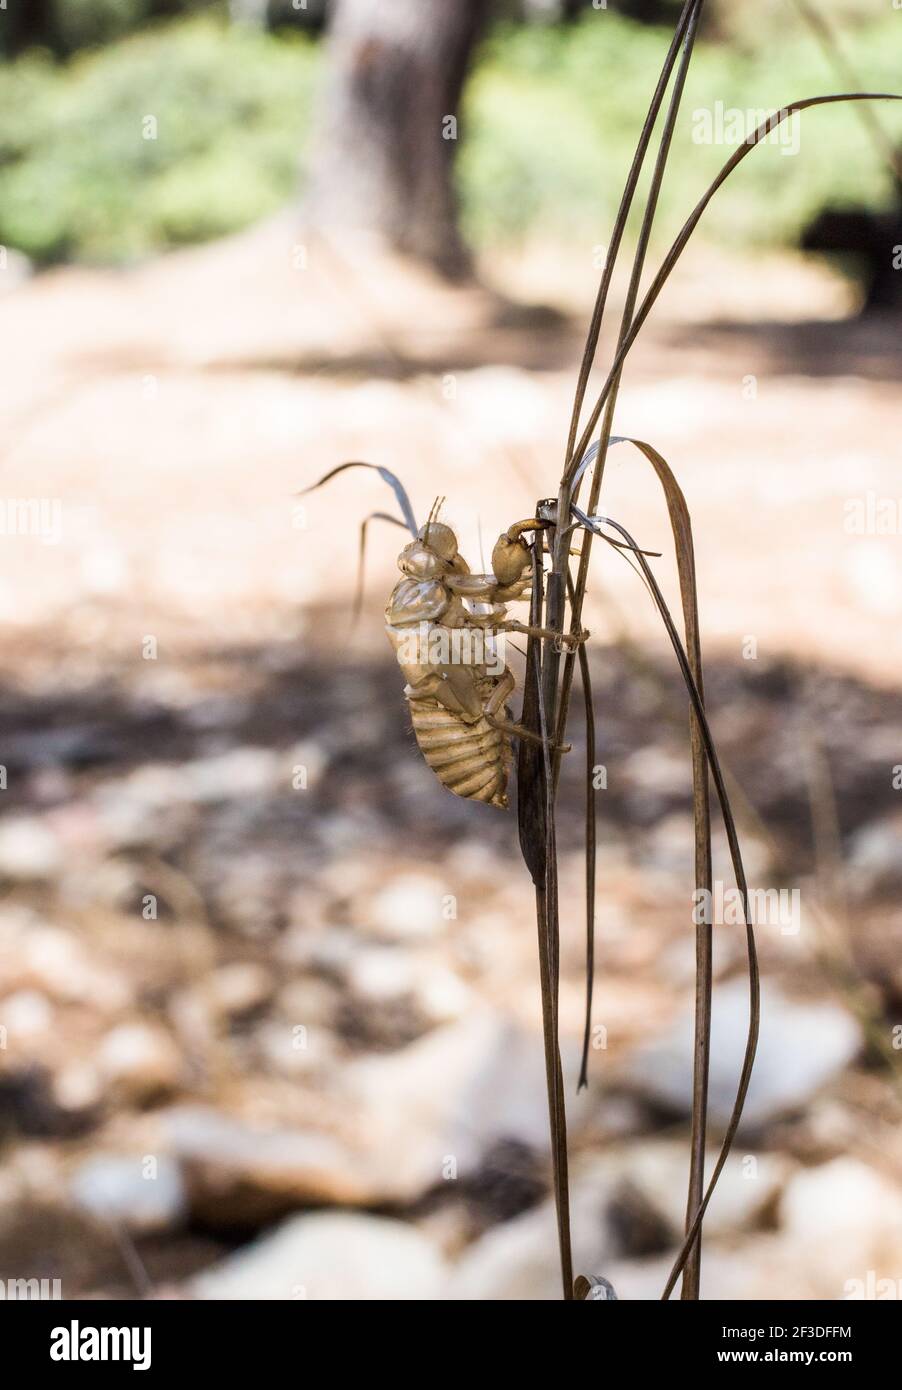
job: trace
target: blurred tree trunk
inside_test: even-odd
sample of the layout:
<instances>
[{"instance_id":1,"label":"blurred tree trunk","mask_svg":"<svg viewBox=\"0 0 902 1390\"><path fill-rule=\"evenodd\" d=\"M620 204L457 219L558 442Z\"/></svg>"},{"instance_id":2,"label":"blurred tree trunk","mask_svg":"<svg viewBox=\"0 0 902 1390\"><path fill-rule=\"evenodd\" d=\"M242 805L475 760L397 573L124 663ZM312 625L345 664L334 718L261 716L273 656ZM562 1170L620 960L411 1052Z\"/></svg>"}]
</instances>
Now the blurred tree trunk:
<instances>
[{"instance_id":1,"label":"blurred tree trunk","mask_svg":"<svg viewBox=\"0 0 902 1390\"><path fill-rule=\"evenodd\" d=\"M458 134L458 106L469 63L491 2L485 0L335 0L328 47L330 68L323 116L314 150L306 209L311 224L323 232L357 230L374 233L397 250L428 261L450 277L466 273L469 262L458 228L452 174Z\"/></svg>"}]
</instances>

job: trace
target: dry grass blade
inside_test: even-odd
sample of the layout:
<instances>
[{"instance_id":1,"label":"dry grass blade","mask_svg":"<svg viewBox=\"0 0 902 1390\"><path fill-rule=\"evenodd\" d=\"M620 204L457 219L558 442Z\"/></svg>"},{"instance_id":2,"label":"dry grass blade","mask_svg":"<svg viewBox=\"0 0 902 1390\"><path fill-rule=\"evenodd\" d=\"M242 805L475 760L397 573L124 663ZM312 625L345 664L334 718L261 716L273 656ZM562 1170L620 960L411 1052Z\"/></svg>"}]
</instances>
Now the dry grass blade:
<instances>
[{"instance_id":1,"label":"dry grass blade","mask_svg":"<svg viewBox=\"0 0 902 1390\"><path fill-rule=\"evenodd\" d=\"M556 900L555 849L553 807L550 803L549 754L541 684L541 640L531 635L527 645L527 661L521 721L525 728L537 736L535 742L521 739L518 757L518 824L521 850L536 890L536 916L545 1060L555 1204L564 1300L573 1298L566 1116L558 1036L558 954L556 909L549 916L549 900ZM543 580L541 537L537 537L533 550L533 575L530 623L539 627L543 606Z\"/></svg>"},{"instance_id":2,"label":"dry grass blade","mask_svg":"<svg viewBox=\"0 0 902 1390\"><path fill-rule=\"evenodd\" d=\"M703 1198L710 1040L713 956L712 923L696 922L696 977L693 1084L690 1149L690 1168L686 1223L689 1230ZM652 465L664 491L672 530L678 571L688 661L702 703L704 693L694 548L689 510L674 473L660 453L644 441L630 441ZM690 741L692 768L696 890L706 893L702 901L708 901L712 885L712 859L708 762L695 709L690 710ZM699 1294L701 1239L700 1229L687 1257L682 1286L683 1299L697 1299Z\"/></svg>"},{"instance_id":3,"label":"dry grass blade","mask_svg":"<svg viewBox=\"0 0 902 1390\"><path fill-rule=\"evenodd\" d=\"M701 693L696 683L690 663L667 605L652 571L632 536L616 522L610 522L630 544L658 609L679 664L697 722L700 739L711 770L726 832L736 881L742 900L746 929L750 993L749 1028L746 1048L734 1105L711 1178L689 1226L662 1297L668 1299L698 1237L703 1217L727 1159L741 1118L753 1068L760 1023L760 975L746 879L735 823L718 755L707 719ZM593 519L587 518L587 524L594 526Z\"/></svg>"},{"instance_id":4,"label":"dry grass blade","mask_svg":"<svg viewBox=\"0 0 902 1390\"><path fill-rule=\"evenodd\" d=\"M745 915L749 966L750 1007L748 1040L732 1114L709 1185L703 1191L711 997L711 923L697 924L696 1034L694 1064L690 1177L686 1236L663 1297L667 1298L684 1270L683 1298L698 1298L701 1222L739 1124L753 1066L759 1025L760 983L745 875L732 811L704 708L694 559L690 520L683 495L669 466L651 446L634 441L655 469L665 492L677 556L686 639L685 649L646 557L620 524L606 521L628 544L604 534L596 514L622 369L628 353L713 196L750 151L788 118L814 106L897 98L892 94L854 92L802 99L771 115L730 157L686 220L637 308L645 261L704 0L686 0L643 126L620 203L580 365L563 472L556 502L538 502L536 512L550 527L551 571L542 574L540 537L534 547L532 623L553 634L563 634L569 608L569 632L579 635L593 535L600 535L640 572L664 622L690 696L697 888L711 890L709 774L714 780ZM528 732L519 754L519 824L521 848L536 888L544 1035L556 1202L565 1298L572 1298L565 1119L558 1039L559 938L555 802L576 654L569 650L561 671L561 642L529 638L523 723ZM673 86L646 202L613 362L580 439L576 440L615 264L655 124L672 78ZM587 928L587 1008L580 1085L585 1083L591 1015L596 853L595 809L591 783L595 752L595 731L588 660L580 649L587 727L586 889ZM570 572L571 517L575 515L587 528L575 583ZM574 505L584 473L595 457L588 517ZM602 423L598 444L589 448L600 419Z\"/></svg>"},{"instance_id":5,"label":"dry grass blade","mask_svg":"<svg viewBox=\"0 0 902 1390\"><path fill-rule=\"evenodd\" d=\"M594 783L596 750L596 734L591 674L584 642L578 652L583 695L586 733L585 798L585 885L586 907L586 978L584 1036L577 1092L588 1085L588 1059L591 1036L591 1020L594 991L595 951L595 905L597 846L597 821ZM568 577L568 590L572 604L573 588L572 580Z\"/></svg>"},{"instance_id":6,"label":"dry grass blade","mask_svg":"<svg viewBox=\"0 0 902 1390\"><path fill-rule=\"evenodd\" d=\"M522 854L536 890L545 893L545 813L546 791L544 784L544 763L539 744L521 739L518 753L517 776L518 792L517 801L519 841ZM541 674L541 643L537 637L528 638L521 718L522 725L535 734L539 733L539 698ZM530 626L541 626L543 603L543 573L541 557L536 548L533 552L533 578L530 611Z\"/></svg>"},{"instance_id":7,"label":"dry grass blade","mask_svg":"<svg viewBox=\"0 0 902 1390\"><path fill-rule=\"evenodd\" d=\"M704 0L698 0L687 10L682 52L661 137L634 258L618 336L618 350L623 343L629 330L635 308L661 189L702 12ZM590 513L597 509L620 379L619 369L612 381L600 438L597 445L598 461L593 478L589 502ZM592 531L586 536L579 562L574 598L571 607L571 632L579 631L591 555ZM575 474L569 477L575 459L568 458L559 494L559 513L569 517L571 501L575 501L579 488L578 476L584 464L587 446L578 449ZM556 726L556 741L563 744L574 669L574 660L571 654L564 662ZM560 763L558 758L555 770L557 775Z\"/></svg>"},{"instance_id":8,"label":"dry grass blade","mask_svg":"<svg viewBox=\"0 0 902 1390\"><path fill-rule=\"evenodd\" d=\"M406 490L398 477L387 468L364 461L350 461L337 465L316 482L295 494L302 497L316 490L344 471L354 468L363 468L375 471L392 489L399 503L404 519L404 523L415 539L417 538L418 530L413 510Z\"/></svg>"},{"instance_id":9,"label":"dry grass blade","mask_svg":"<svg viewBox=\"0 0 902 1390\"><path fill-rule=\"evenodd\" d=\"M545 717L546 761L546 867L544 905L544 922L552 968L551 990L556 1053L557 1049L557 961L559 950L559 909L554 814L560 758L572 674L566 678L560 704L558 688L560 652L546 642L539 687L539 706ZM655 93L627 183L615 239L618 246L650 136L681 42L683 53L654 170L631 280L632 299L628 302L622 333L632 311L680 100L704 0L689 0L682 12L672 47ZM570 491L562 488L558 503L558 520L554 531L553 562L546 589L544 627L560 633L564 630L569 573ZM580 375L571 433L575 433L587 378L590 371L615 257L609 253ZM595 857L591 847L595 821L587 816L586 898L590 907L587 935L591 932L594 952L594 934L591 919L594 914ZM586 583L591 539L587 536L586 553L580 557L579 575L571 602L576 630ZM565 668L572 673L572 658ZM584 681L589 669L584 665Z\"/></svg>"},{"instance_id":10,"label":"dry grass blade","mask_svg":"<svg viewBox=\"0 0 902 1390\"><path fill-rule=\"evenodd\" d=\"M681 46L685 44L681 69L656 165L649 206L645 211L643 234L648 237L680 97L703 0L686 0L636 150L615 225L579 375L568 444L568 462L594 357L615 260L652 132ZM552 1024L554 1051L558 1059L552 1110L556 1116L559 1135L563 1130L563 1101L558 1108L559 1082L559 1054L557 1036L559 913L554 815L561 740L555 735L564 722L559 721L558 682L560 654L555 645L546 643L540 667L535 663L537 711L544 726L541 731L545 742L545 827L544 884L543 905L538 915L548 957L550 1008L546 1025L546 1055L548 1051L547 1023ZM553 533L553 561L545 592L544 627L563 633L569 581L569 493L561 494L558 507L558 522ZM588 837L586 897L589 908L588 934L594 909L594 857ZM580 562L580 579L571 603L581 607L588 564L587 555ZM568 1282L565 1266L565 1297L572 1297L572 1279ZM555 1184L560 1219L562 1192ZM594 819L587 829L587 837L594 833ZM641 258L638 271L634 263L634 277L641 274Z\"/></svg>"},{"instance_id":11,"label":"dry grass blade","mask_svg":"<svg viewBox=\"0 0 902 1390\"><path fill-rule=\"evenodd\" d=\"M552 1125L552 1152L555 1198L561 1254L562 1277L565 1301L573 1299L573 1278L569 1213L569 1196L567 1134L562 1070L559 1043L559 944L560 936L554 783L552 774L551 723L545 706L543 684L541 679L537 685L539 726L543 764L543 782L545 793L545 814L544 893L537 896L537 922L541 971L543 975L543 1015L550 1091L549 1096ZM540 536L533 553L534 567L541 542Z\"/></svg>"},{"instance_id":12,"label":"dry grass blade","mask_svg":"<svg viewBox=\"0 0 902 1390\"><path fill-rule=\"evenodd\" d=\"M639 137L614 224L590 324L579 372L567 444L566 463L572 458L589 377L594 362L612 277L626 225L651 138L690 19L700 0L686 0L681 14Z\"/></svg>"}]
</instances>

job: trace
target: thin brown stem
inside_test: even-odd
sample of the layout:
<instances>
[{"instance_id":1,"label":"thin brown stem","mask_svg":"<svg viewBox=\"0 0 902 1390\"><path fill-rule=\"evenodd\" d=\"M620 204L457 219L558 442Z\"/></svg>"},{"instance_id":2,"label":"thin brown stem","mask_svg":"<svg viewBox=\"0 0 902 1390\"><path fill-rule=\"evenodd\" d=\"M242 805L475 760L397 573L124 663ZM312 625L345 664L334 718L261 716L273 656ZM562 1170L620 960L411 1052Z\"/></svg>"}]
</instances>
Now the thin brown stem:
<instances>
[{"instance_id":1,"label":"thin brown stem","mask_svg":"<svg viewBox=\"0 0 902 1390\"><path fill-rule=\"evenodd\" d=\"M613 363L584 430L570 460L565 481L571 478L590 443L614 382L618 377L626 357L714 195L748 154L784 121L793 115L814 107L845 102L888 100L902 100L902 95L888 93L843 93L803 99L790 103L765 120L730 157L695 207L668 251L634 318L624 341L617 350Z\"/></svg>"},{"instance_id":2,"label":"thin brown stem","mask_svg":"<svg viewBox=\"0 0 902 1390\"><path fill-rule=\"evenodd\" d=\"M674 131L696 38L704 0L697 0L688 10L683 50L661 138L634 259L618 337L618 349L623 345L631 325ZM612 432L613 418L621 376L619 369L610 389L590 492L588 512L594 513L598 506L606 456ZM579 629L591 555L592 532L585 536L579 563L570 617L573 630ZM564 661L556 729L561 732L566 726L575 663L571 656ZM569 517L569 505L578 495L578 483L569 490L562 485L560 504L564 509L562 514ZM569 456L567 466L568 473L572 469L574 458ZM560 759L555 763L555 777L559 775ZM578 455L581 460L585 449L581 448Z\"/></svg>"}]
</instances>

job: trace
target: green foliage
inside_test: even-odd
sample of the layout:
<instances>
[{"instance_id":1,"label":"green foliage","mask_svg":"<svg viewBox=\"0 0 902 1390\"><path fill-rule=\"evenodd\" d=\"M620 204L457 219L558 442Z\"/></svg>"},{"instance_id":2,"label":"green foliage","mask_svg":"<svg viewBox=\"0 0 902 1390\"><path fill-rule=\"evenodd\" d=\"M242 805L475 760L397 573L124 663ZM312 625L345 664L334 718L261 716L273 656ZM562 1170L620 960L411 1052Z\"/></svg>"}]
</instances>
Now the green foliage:
<instances>
[{"instance_id":1,"label":"green foliage","mask_svg":"<svg viewBox=\"0 0 902 1390\"><path fill-rule=\"evenodd\" d=\"M53 37L65 51L70 52L82 47L95 46L120 38L139 27L151 17L152 7L151 0L63 0L57 0L52 9Z\"/></svg>"},{"instance_id":2,"label":"green foliage","mask_svg":"<svg viewBox=\"0 0 902 1390\"><path fill-rule=\"evenodd\" d=\"M602 10L589 12L577 25L547 30L511 26L494 32L469 89L459 174L467 232L478 243L540 231L602 243L607 236L666 43L665 33L630 23ZM791 155L775 144L756 150L711 206L703 224L706 236L732 244L792 243L809 217L829 200L877 204L889 196L892 182L854 107L840 105L801 116L798 152ZM736 145L696 142L705 132L697 111L722 105L722 127L729 132L731 110L768 114L792 99L843 89L810 33L790 11L784 11L773 43L759 25L756 43L742 47L702 41L696 48L661 200L658 236L674 233ZM888 8L842 32L842 49L866 86L873 90L902 91L897 54L902 16ZM887 103L873 109L902 142L902 109Z\"/></svg>"},{"instance_id":3,"label":"green foliage","mask_svg":"<svg viewBox=\"0 0 902 1390\"><path fill-rule=\"evenodd\" d=\"M0 240L45 263L64 258L126 260L239 229L295 196L313 110L322 53L314 41L295 35L258 33L206 16L167 21L61 64L34 50L0 68ZM604 243L666 41L666 33L591 8L576 26L499 27L484 46L468 90L458 171L466 233L481 247L536 233L592 246ZM852 107L814 111L802 118L800 151L789 158L778 148L757 149L705 216L704 235L735 245L793 241L807 218L828 200L880 201L888 195L889 180ZM768 111L787 100L838 86L810 33L786 14L778 40L765 51L765 34L730 45L702 41L697 49L662 197L659 238L675 230L733 146L693 143L694 111L715 106ZM900 15L890 9L843 31L843 48L867 85L894 90ZM151 0L66 0L74 16L82 5L97 19L104 5L120 19ZM878 114L897 136L902 135L902 113L885 104ZM144 117L156 117L157 139L144 139Z\"/></svg>"},{"instance_id":4,"label":"green foliage","mask_svg":"<svg viewBox=\"0 0 902 1390\"><path fill-rule=\"evenodd\" d=\"M203 10L226 11L228 0L4 0L0 13L0 53L15 53L28 46L45 47L57 54L71 54L82 48L94 47L113 42L144 27L154 18L186 15Z\"/></svg>"},{"instance_id":5,"label":"green foliage","mask_svg":"<svg viewBox=\"0 0 902 1390\"><path fill-rule=\"evenodd\" d=\"M44 55L30 54L5 67L0 88L0 239L45 262L70 256L102 260L121 260L231 231L277 208L293 191L306 138L316 63L314 46L303 38L279 39L202 19L158 27L57 67ZM146 138L148 116L156 120L156 138Z\"/></svg>"}]
</instances>

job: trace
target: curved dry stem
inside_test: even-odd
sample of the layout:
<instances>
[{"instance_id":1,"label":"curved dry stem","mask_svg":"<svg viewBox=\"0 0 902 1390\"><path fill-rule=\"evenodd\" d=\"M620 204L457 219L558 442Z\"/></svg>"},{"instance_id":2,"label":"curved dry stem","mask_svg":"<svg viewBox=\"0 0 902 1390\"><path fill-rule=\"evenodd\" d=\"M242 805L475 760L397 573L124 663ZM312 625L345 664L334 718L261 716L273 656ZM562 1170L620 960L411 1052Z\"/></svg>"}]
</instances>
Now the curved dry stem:
<instances>
[{"instance_id":1,"label":"curved dry stem","mask_svg":"<svg viewBox=\"0 0 902 1390\"><path fill-rule=\"evenodd\" d=\"M594 361L613 273L638 182L659 113L693 10L700 8L699 0L686 0L682 10L650 104L629 171L614 224L594 307L578 377L568 437L565 465L572 457L589 378Z\"/></svg>"},{"instance_id":2,"label":"curved dry stem","mask_svg":"<svg viewBox=\"0 0 902 1390\"><path fill-rule=\"evenodd\" d=\"M698 1237L703 1217L727 1160L742 1114L754 1063L760 1024L760 974L746 878L734 819L718 755L705 712L702 696L668 607L651 569L631 535L616 522L608 522L629 542L653 596L679 664L697 722L700 738L710 766L729 846L736 882L741 896L746 927L750 995L749 1026L746 1048L734 1105L715 1166L703 1197L688 1228L661 1298L668 1299ZM593 518L585 518L584 524L594 528Z\"/></svg>"},{"instance_id":3,"label":"curved dry stem","mask_svg":"<svg viewBox=\"0 0 902 1390\"><path fill-rule=\"evenodd\" d=\"M418 535L418 528L408 494L400 480L395 474L385 467L364 461L352 460L336 466L314 483L294 494L302 497L316 490L344 471L354 468L363 468L376 471L391 488L397 499L404 518L404 523L415 540Z\"/></svg>"},{"instance_id":4,"label":"curved dry stem","mask_svg":"<svg viewBox=\"0 0 902 1390\"><path fill-rule=\"evenodd\" d=\"M623 343L632 322L661 189L696 38L704 0L698 0L687 10L682 52L656 158L622 314L617 343L618 350ZM590 491L589 512L597 510L620 379L619 369L612 380L600 438L597 445L598 462ZM592 533L588 532L580 558L570 617L572 631L579 631L592 547ZM561 742L565 731L574 671L573 656L564 660L555 726L556 742ZM585 450L581 448L576 452L577 474L569 485L562 484L559 497L559 515L568 516L570 504L579 494L578 476L585 461ZM558 756L555 761L555 780L559 773L561 760ZM555 554L556 567L562 566L562 556ZM560 624L563 628L564 613L560 613ZM568 457L567 469L575 460Z\"/></svg>"},{"instance_id":5,"label":"curved dry stem","mask_svg":"<svg viewBox=\"0 0 902 1390\"><path fill-rule=\"evenodd\" d=\"M882 93L843 93L803 99L788 104L764 121L730 157L696 206L673 243L631 323L628 333L618 349L611 368L582 436L568 463L562 482L562 488L570 483L574 469L574 460L581 459L588 446L605 404L629 351L700 220L717 191L748 154L785 120L795 114L814 107L847 102L887 100L902 100L900 94Z\"/></svg>"},{"instance_id":6,"label":"curved dry stem","mask_svg":"<svg viewBox=\"0 0 902 1390\"><path fill-rule=\"evenodd\" d=\"M577 1093L588 1085L588 1057L591 1038L591 1019L594 991L595 955L595 915L594 911L597 855L597 822L594 779L596 748L596 733L591 675L585 643L579 643L578 651L586 728L585 805L586 988L583 1043ZM573 592L572 580L568 574L568 592L572 604Z\"/></svg>"},{"instance_id":7,"label":"curved dry stem","mask_svg":"<svg viewBox=\"0 0 902 1390\"><path fill-rule=\"evenodd\" d=\"M713 969L713 940L711 923L696 922L696 975L690 1156L686 1225L689 1230L703 1198L705 1163ZM633 439L628 441L644 455L656 473L664 493L670 519L678 571L687 655L700 698L704 702L704 688L694 548L691 520L685 497L670 466L659 452L644 441ZM712 885L712 855L708 763L696 712L690 709L690 742L692 769L696 891L707 894L701 901L708 901ZM681 1293L683 1299L698 1299L700 1286L701 1233L700 1229L687 1258Z\"/></svg>"},{"instance_id":8,"label":"curved dry stem","mask_svg":"<svg viewBox=\"0 0 902 1390\"><path fill-rule=\"evenodd\" d=\"M406 522L389 514L378 511L368 514L361 524L359 536L358 564L355 591L355 595L352 613L352 628L356 625L362 608L364 593L364 571L368 525L372 520L379 520L396 525L402 529L407 529Z\"/></svg>"}]
</instances>

